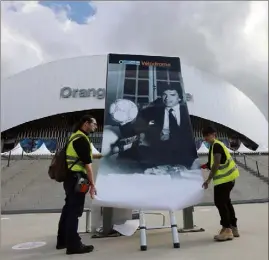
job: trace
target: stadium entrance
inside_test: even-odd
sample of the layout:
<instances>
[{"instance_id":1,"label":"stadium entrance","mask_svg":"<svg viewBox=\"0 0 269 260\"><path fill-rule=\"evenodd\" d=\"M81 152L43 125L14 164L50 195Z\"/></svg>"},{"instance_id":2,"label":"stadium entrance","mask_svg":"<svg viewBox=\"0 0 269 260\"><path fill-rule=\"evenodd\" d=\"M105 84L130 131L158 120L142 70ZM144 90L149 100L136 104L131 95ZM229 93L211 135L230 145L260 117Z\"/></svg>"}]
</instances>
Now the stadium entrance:
<instances>
[{"instance_id":1,"label":"stadium entrance","mask_svg":"<svg viewBox=\"0 0 269 260\"><path fill-rule=\"evenodd\" d=\"M2 152L10 151L12 149L20 142L21 145L25 152L31 152L38 148L43 142L52 153L56 150L61 149L72 132L73 125L80 119L80 117L85 114L90 114L95 117L98 123L98 129L95 133L91 134L91 139L96 149L101 152L103 130L104 114L104 109L98 109L94 110L86 110L60 114L28 122L8 130L1 133ZM237 147L242 141L249 149L256 150L258 146L251 140L229 128L217 123L191 115L191 121L197 148L198 150L203 140L202 133L202 128L208 125L212 125L218 130L218 138L228 146L234 148L236 142Z\"/></svg>"}]
</instances>

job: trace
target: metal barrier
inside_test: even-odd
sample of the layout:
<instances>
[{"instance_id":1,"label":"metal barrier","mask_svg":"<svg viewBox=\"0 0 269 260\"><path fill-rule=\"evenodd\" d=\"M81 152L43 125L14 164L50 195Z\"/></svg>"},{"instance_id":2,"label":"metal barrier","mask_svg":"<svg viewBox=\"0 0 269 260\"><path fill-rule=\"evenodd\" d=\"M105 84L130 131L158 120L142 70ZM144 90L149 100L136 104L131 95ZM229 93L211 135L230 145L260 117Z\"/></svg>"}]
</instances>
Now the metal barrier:
<instances>
[{"instance_id":1,"label":"metal barrier","mask_svg":"<svg viewBox=\"0 0 269 260\"><path fill-rule=\"evenodd\" d=\"M14 155L10 154L20 148L16 148L16 149L10 151L6 154L1 154L1 161L6 161L7 159L7 163L6 167L10 167L10 163L13 159L14 161L25 160L36 160L45 159L43 160L52 159L53 155L55 154L39 155L34 155L28 154L23 151L22 152L21 154L16 154Z\"/></svg>"},{"instance_id":2,"label":"metal barrier","mask_svg":"<svg viewBox=\"0 0 269 260\"><path fill-rule=\"evenodd\" d=\"M153 226L147 227L147 230L157 229L170 228L172 227L170 226L165 226L166 220L166 218L164 214L155 212L144 212L145 215L152 215L161 216L162 218L162 224L159 226Z\"/></svg>"},{"instance_id":3,"label":"metal barrier","mask_svg":"<svg viewBox=\"0 0 269 260\"><path fill-rule=\"evenodd\" d=\"M268 172L269 166L259 160L255 159L252 157L248 155L238 152L234 152L233 154L234 160L235 158L236 163L240 165L250 172L252 174L258 177L261 177L261 179L267 182L269 182L269 180L268 176L269 175L265 176L265 172L269 173ZM239 160L241 159L239 158L243 158L243 162Z\"/></svg>"},{"instance_id":4,"label":"metal barrier","mask_svg":"<svg viewBox=\"0 0 269 260\"><path fill-rule=\"evenodd\" d=\"M196 232L201 232L206 231L202 228L198 228L195 224L194 226L194 221L193 217L194 207L188 207L190 208L183 209L183 228L179 228L178 231L179 233ZM152 215L161 216L162 218L162 224L159 226L153 226L147 227L147 230L158 229L162 229L171 228L171 226L169 225L165 225L166 223L166 218L164 214L163 213L153 212L144 212L145 215Z\"/></svg>"}]
</instances>

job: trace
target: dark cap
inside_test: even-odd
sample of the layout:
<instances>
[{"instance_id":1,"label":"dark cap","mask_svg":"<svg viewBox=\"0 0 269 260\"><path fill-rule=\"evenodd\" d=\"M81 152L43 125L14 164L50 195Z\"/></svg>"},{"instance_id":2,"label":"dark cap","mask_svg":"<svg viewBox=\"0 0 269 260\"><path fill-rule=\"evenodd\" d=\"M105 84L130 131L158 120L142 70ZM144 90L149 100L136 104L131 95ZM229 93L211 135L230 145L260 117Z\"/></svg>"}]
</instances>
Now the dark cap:
<instances>
[{"instance_id":1,"label":"dark cap","mask_svg":"<svg viewBox=\"0 0 269 260\"><path fill-rule=\"evenodd\" d=\"M215 128L213 126L209 126L205 128L203 128L202 132L203 136L207 136L207 135L216 133L217 132Z\"/></svg>"}]
</instances>

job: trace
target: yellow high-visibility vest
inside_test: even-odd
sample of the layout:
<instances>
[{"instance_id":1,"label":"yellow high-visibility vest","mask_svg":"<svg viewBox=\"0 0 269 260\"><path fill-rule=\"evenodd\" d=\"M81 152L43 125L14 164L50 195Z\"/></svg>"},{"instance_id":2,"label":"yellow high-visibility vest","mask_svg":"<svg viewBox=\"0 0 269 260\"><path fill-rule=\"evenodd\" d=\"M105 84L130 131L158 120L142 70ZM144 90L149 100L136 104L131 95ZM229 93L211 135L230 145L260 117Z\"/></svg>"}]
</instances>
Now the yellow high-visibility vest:
<instances>
[{"instance_id":1,"label":"yellow high-visibility vest","mask_svg":"<svg viewBox=\"0 0 269 260\"><path fill-rule=\"evenodd\" d=\"M68 168L70 168L74 163L74 165L71 170L74 171L78 172L82 172L86 173L86 171L84 163L80 161L76 162L78 159L79 158L73 146L73 142L79 138L81 137L81 135L85 136L85 139L89 142L90 150L90 155L92 159L92 154L91 143L89 137L82 132L83 131L78 130L70 136L69 141L71 138L75 138L68 144L66 151L66 157ZM74 136L78 135L78 137L77 138Z\"/></svg>"},{"instance_id":2,"label":"yellow high-visibility vest","mask_svg":"<svg viewBox=\"0 0 269 260\"><path fill-rule=\"evenodd\" d=\"M211 153L210 157L211 157L210 165L211 169L214 163L214 157L213 152L214 144L217 144L221 145L225 153L227 159L226 160L224 164L220 164L219 168L218 169L213 178L213 182L215 186L221 184L233 181L239 177L239 171L237 166L230 153L225 145L225 144L218 140L215 140L212 146Z\"/></svg>"}]
</instances>

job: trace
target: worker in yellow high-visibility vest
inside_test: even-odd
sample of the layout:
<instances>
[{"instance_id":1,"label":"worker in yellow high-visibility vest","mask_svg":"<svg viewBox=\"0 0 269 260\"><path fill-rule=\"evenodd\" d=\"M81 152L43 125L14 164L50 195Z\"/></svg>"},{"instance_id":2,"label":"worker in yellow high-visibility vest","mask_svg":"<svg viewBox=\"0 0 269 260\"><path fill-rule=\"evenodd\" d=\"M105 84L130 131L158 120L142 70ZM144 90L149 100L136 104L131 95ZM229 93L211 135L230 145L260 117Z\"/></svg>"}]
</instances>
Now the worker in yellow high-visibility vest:
<instances>
[{"instance_id":1,"label":"worker in yellow high-visibility vest","mask_svg":"<svg viewBox=\"0 0 269 260\"><path fill-rule=\"evenodd\" d=\"M88 135L97 129L97 120L90 115L84 115L76 125L73 133L70 137L66 150L66 160L69 171L63 185L66 195L65 204L62 210L58 228L57 244L56 249L62 249L66 248L66 252L68 255L73 254L79 254L88 253L94 250L93 245L84 245L81 241L81 239L78 233L78 218L82 216L84 208L85 196L89 189L92 199L96 193L93 170L92 167L92 159L97 158L92 154L91 141Z\"/></svg>"},{"instance_id":2,"label":"worker in yellow high-visibility vest","mask_svg":"<svg viewBox=\"0 0 269 260\"><path fill-rule=\"evenodd\" d=\"M221 232L213 238L217 241L224 241L231 240L235 237L239 237L236 214L230 198L230 194L235 184L235 180L239 177L239 171L236 164L227 148L221 141L217 140L216 135L216 131L213 127L209 126L203 130L203 134L204 140L210 144L207 168L210 169L210 173L207 179L203 184L203 188L207 189L210 182L213 180L214 188L214 202L219 212L221 220L220 223L222 226Z\"/></svg>"}]
</instances>

